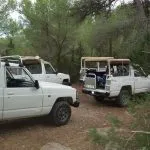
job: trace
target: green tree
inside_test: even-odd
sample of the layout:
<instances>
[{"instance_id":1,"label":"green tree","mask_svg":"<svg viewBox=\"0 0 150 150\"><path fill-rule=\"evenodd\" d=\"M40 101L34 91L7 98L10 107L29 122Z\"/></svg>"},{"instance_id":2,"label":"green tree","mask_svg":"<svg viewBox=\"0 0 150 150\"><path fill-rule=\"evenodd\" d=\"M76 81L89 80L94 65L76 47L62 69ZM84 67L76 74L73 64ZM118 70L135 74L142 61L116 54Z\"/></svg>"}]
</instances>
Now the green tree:
<instances>
[{"instance_id":1,"label":"green tree","mask_svg":"<svg viewBox=\"0 0 150 150\"><path fill-rule=\"evenodd\" d=\"M33 46L37 50L39 54L47 59L53 59L53 60L59 68L60 67L64 57L65 57L70 54L71 45L75 33L74 28L73 20L70 16L70 3L66 0L57 0L59 1L51 0L47 0L37 1L34 3L32 3L28 0L24 0L22 5L23 7L23 14L25 15L26 19L26 26L25 33L26 37L30 40Z\"/></svg>"},{"instance_id":2,"label":"green tree","mask_svg":"<svg viewBox=\"0 0 150 150\"><path fill-rule=\"evenodd\" d=\"M8 27L10 23L9 17L10 11L12 11L15 7L16 6L14 1L12 0L0 0L0 5L1 3L0 8L0 36L2 36L6 38L7 37L6 32L7 34L10 30L10 27L8 30ZM4 43L2 42L2 46L0 42L0 48L1 54L5 54L7 47L8 46L4 46L4 44L5 42ZM9 43L11 46L11 48L13 44L11 43L13 42ZM7 41L5 40L1 40L3 41Z\"/></svg>"}]
</instances>

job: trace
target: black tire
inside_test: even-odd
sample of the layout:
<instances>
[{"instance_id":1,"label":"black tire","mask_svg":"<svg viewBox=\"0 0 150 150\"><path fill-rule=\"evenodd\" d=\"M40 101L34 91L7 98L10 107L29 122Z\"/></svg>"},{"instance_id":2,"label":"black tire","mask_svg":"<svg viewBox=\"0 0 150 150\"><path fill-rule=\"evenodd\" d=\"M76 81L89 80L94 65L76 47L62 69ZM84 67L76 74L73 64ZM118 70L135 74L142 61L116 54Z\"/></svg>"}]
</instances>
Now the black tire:
<instances>
[{"instance_id":1,"label":"black tire","mask_svg":"<svg viewBox=\"0 0 150 150\"><path fill-rule=\"evenodd\" d=\"M71 116L71 108L69 104L67 104L69 103L65 101L61 101L59 102L58 102L54 105L50 114L51 116L52 122L57 126L59 126L67 124Z\"/></svg>"},{"instance_id":2,"label":"black tire","mask_svg":"<svg viewBox=\"0 0 150 150\"><path fill-rule=\"evenodd\" d=\"M131 98L131 93L129 89L123 89L121 90L116 102L117 102L117 103L120 107L124 107L128 105L129 101Z\"/></svg>"},{"instance_id":3,"label":"black tire","mask_svg":"<svg viewBox=\"0 0 150 150\"><path fill-rule=\"evenodd\" d=\"M104 97L100 96L94 96L94 99L98 102L100 102L104 100Z\"/></svg>"}]
</instances>

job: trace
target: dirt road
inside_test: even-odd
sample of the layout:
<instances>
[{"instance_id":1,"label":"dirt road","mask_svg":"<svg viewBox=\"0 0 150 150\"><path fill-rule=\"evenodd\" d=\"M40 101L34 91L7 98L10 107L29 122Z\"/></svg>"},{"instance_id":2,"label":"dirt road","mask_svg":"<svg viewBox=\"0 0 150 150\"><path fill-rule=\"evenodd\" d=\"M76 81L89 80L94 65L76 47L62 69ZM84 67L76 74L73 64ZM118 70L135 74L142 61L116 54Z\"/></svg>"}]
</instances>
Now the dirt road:
<instances>
[{"instance_id":1,"label":"dirt road","mask_svg":"<svg viewBox=\"0 0 150 150\"><path fill-rule=\"evenodd\" d=\"M92 98L89 96L85 95L80 92L80 98L81 104L79 108L72 108L72 114L71 119L68 124L64 126L58 127L53 126L47 122L45 118L38 118L22 120L11 122L0 124L0 150L38 150L44 145L50 142L57 142L64 145L69 147L73 150L95 150L94 146L90 140L88 133L89 129L94 128L109 127L110 125L106 118L106 116L110 114L114 116L118 116L118 118L122 121L124 126L128 126L128 125L130 121L130 115L127 113L126 108L119 108L112 104L114 103L104 103L102 104L97 102ZM80 90L80 86L74 86L79 90Z\"/></svg>"}]
</instances>

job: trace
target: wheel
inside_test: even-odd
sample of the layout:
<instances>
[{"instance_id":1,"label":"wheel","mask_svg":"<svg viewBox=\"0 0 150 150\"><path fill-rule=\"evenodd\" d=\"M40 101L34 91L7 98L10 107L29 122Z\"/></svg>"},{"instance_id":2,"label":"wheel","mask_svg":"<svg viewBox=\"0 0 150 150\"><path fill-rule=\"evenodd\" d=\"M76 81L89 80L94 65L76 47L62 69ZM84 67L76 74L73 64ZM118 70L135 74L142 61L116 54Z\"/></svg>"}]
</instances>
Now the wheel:
<instances>
[{"instance_id":1,"label":"wheel","mask_svg":"<svg viewBox=\"0 0 150 150\"><path fill-rule=\"evenodd\" d=\"M61 102L57 102L53 107L50 116L51 114L52 122L57 126L63 125L67 124L71 116L71 108L69 104L67 103L69 102L63 101L59 101Z\"/></svg>"},{"instance_id":2,"label":"wheel","mask_svg":"<svg viewBox=\"0 0 150 150\"><path fill-rule=\"evenodd\" d=\"M128 105L129 101L131 98L131 94L129 90L127 89L122 89L120 92L120 93L117 99L117 104L122 107L124 107Z\"/></svg>"},{"instance_id":3,"label":"wheel","mask_svg":"<svg viewBox=\"0 0 150 150\"><path fill-rule=\"evenodd\" d=\"M104 100L104 97L96 96L94 96L94 99L99 102Z\"/></svg>"}]
</instances>

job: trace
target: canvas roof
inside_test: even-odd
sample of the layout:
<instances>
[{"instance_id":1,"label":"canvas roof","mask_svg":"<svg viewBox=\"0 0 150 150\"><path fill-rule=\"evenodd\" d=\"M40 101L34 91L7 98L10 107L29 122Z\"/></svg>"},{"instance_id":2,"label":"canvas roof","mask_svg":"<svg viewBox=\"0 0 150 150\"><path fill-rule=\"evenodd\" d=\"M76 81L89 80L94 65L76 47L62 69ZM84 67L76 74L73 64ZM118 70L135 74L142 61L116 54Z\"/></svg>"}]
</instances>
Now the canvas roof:
<instances>
[{"instance_id":1,"label":"canvas roof","mask_svg":"<svg viewBox=\"0 0 150 150\"><path fill-rule=\"evenodd\" d=\"M113 59L113 57L89 57L84 59L86 60L84 61L107 61L109 59Z\"/></svg>"}]
</instances>

